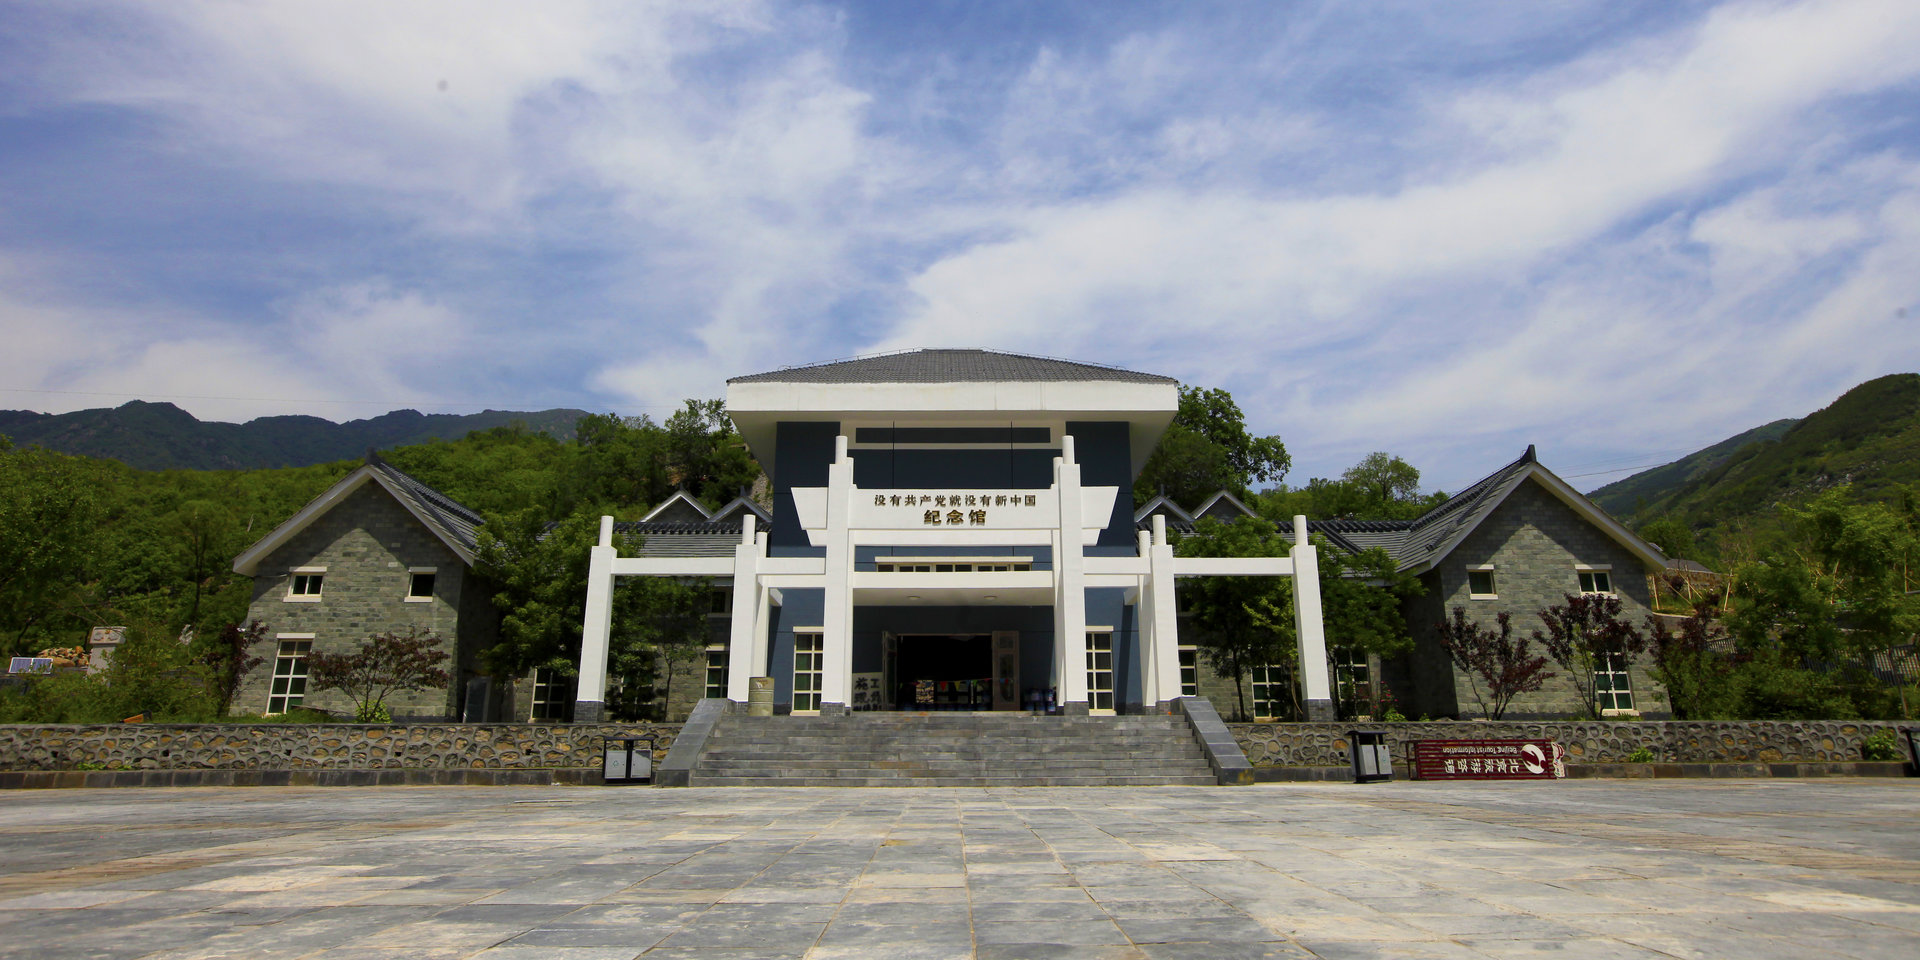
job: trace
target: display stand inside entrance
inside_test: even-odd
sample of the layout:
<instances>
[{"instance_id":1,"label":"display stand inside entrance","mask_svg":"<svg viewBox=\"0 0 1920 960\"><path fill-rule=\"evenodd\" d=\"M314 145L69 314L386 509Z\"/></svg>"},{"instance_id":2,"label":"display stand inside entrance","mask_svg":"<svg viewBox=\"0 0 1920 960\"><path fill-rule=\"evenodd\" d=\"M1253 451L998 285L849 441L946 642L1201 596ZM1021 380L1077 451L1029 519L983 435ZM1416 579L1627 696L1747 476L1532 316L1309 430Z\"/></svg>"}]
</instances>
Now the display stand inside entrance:
<instances>
[{"instance_id":1,"label":"display stand inside entrance","mask_svg":"<svg viewBox=\"0 0 1920 960\"><path fill-rule=\"evenodd\" d=\"M899 637L895 708L906 711L981 711L993 709L991 643L990 635L914 635Z\"/></svg>"}]
</instances>

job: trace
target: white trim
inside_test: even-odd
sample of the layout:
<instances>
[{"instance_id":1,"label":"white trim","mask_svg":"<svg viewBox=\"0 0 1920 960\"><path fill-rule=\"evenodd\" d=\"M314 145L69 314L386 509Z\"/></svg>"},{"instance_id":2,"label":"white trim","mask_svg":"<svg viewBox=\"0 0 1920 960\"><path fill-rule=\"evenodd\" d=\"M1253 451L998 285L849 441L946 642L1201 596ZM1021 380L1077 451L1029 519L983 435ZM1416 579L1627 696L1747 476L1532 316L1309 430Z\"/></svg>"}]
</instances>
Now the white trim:
<instances>
[{"instance_id":1,"label":"white trim","mask_svg":"<svg viewBox=\"0 0 1920 960\"><path fill-rule=\"evenodd\" d=\"M328 567L324 565L316 566L298 566L288 568L290 574L312 574L316 573L323 574L327 572Z\"/></svg>"},{"instance_id":2,"label":"white trim","mask_svg":"<svg viewBox=\"0 0 1920 960\"><path fill-rule=\"evenodd\" d=\"M310 640L315 639L315 634L310 632L288 632L284 633L276 633L273 637L277 640Z\"/></svg>"},{"instance_id":3,"label":"white trim","mask_svg":"<svg viewBox=\"0 0 1920 960\"><path fill-rule=\"evenodd\" d=\"M1257 516L1254 511L1249 508L1228 490L1222 489L1214 494L1198 507L1192 511L1192 518L1198 518L1206 514L1217 503L1223 499L1240 511L1242 516L1250 517Z\"/></svg>"},{"instance_id":4,"label":"white trim","mask_svg":"<svg viewBox=\"0 0 1920 960\"><path fill-rule=\"evenodd\" d=\"M677 501L686 503L692 506L704 520L711 520L713 516L698 500L692 497L683 489L677 489L674 493L642 517L641 522L650 522Z\"/></svg>"},{"instance_id":5,"label":"white trim","mask_svg":"<svg viewBox=\"0 0 1920 960\"><path fill-rule=\"evenodd\" d=\"M1613 564L1593 564L1575 563L1573 566L1576 571L1591 572L1595 571L1602 572L1611 572L1613 568Z\"/></svg>"},{"instance_id":6,"label":"white trim","mask_svg":"<svg viewBox=\"0 0 1920 960\"><path fill-rule=\"evenodd\" d=\"M1468 595L1470 600L1497 600L1499 583L1495 564L1474 564L1466 566ZM1476 592L1473 587L1473 574L1487 574L1493 587L1492 591L1484 592Z\"/></svg>"}]
</instances>

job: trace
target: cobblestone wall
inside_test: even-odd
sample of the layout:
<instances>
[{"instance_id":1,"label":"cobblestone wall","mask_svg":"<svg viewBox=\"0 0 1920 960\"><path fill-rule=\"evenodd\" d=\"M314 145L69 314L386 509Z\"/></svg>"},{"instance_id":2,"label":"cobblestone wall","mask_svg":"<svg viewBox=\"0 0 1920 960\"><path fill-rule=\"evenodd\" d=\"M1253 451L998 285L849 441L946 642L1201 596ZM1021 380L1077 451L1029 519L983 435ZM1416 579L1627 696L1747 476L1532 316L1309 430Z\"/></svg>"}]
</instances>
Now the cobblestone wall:
<instances>
[{"instance_id":1,"label":"cobblestone wall","mask_svg":"<svg viewBox=\"0 0 1920 960\"><path fill-rule=\"evenodd\" d=\"M1289 723L1285 724L1240 723L1229 725L1250 762L1257 766L1342 766L1348 764L1347 735L1354 728L1386 731L1397 759L1406 756L1402 745L1415 740L1452 739L1551 738L1565 746L1569 763L1624 763L1634 751L1645 746L1660 762L1828 762L1861 760L1863 739L1881 728L1900 729L1913 723L1858 721L1765 721L1731 722L1697 721L1634 722L1503 721L1499 722L1419 722L1376 724Z\"/></svg>"},{"instance_id":2,"label":"cobblestone wall","mask_svg":"<svg viewBox=\"0 0 1920 960\"><path fill-rule=\"evenodd\" d=\"M679 729L678 724L403 724L381 725L323 724L212 724L0 725L0 770L65 770L98 763L109 769L362 769L385 768L440 769L506 769L599 767L602 737L658 734L662 753Z\"/></svg>"}]
</instances>

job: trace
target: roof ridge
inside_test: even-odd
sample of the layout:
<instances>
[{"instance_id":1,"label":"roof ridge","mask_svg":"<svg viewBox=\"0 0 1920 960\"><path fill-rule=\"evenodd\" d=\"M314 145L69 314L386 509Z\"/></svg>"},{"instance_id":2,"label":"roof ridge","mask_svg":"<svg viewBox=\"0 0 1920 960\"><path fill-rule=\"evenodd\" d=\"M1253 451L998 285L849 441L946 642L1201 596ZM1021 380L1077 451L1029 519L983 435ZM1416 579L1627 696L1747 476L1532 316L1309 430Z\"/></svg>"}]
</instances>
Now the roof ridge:
<instances>
[{"instance_id":1,"label":"roof ridge","mask_svg":"<svg viewBox=\"0 0 1920 960\"><path fill-rule=\"evenodd\" d=\"M1140 372L1112 365L1052 356L975 347L934 347L902 349L785 366L773 370L729 378L727 383L776 380L782 375L818 371L833 367L915 355L933 356L954 356L965 355L1000 358L1065 365L1079 369L1124 375L1129 378L1139 378L1177 382L1174 378Z\"/></svg>"}]
</instances>

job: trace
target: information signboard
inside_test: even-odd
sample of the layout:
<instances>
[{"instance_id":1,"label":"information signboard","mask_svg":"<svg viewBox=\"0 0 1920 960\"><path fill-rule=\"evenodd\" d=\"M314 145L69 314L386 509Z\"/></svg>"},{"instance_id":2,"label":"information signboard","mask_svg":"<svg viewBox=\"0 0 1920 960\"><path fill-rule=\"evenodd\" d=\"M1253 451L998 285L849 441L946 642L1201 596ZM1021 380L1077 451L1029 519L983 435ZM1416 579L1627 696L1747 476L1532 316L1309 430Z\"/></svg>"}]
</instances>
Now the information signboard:
<instances>
[{"instance_id":1,"label":"information signboard","mask_svg":"<svg viewBox=\"0 0 1920 960\"><path fill-rule=\"evenodd\" d=\"M1481 739L1477 740L1428 740L1413 742L1412 763L1414 777L1423 780L1520 780L1565 778L1564 752L1560 745L1549 739Z\"/></svg>"}]
</instances>

